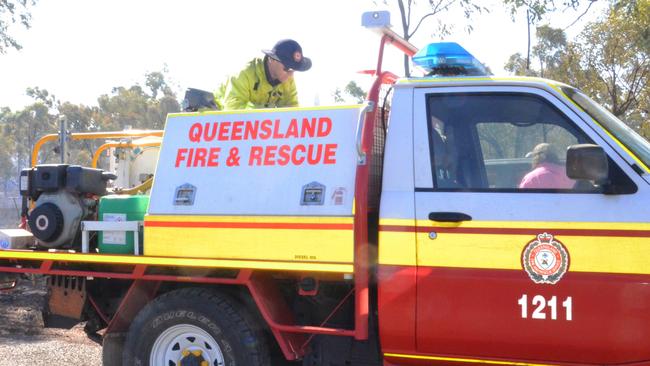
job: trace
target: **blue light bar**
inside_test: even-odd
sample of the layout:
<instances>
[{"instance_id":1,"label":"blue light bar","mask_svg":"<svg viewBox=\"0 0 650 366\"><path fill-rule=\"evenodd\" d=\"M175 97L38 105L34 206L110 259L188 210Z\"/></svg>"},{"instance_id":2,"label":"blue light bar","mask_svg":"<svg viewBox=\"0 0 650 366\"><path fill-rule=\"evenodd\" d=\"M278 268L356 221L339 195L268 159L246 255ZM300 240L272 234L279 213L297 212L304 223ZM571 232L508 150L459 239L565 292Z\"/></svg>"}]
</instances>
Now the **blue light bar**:
<instances>
[{"instance_id":1,"label":"blue light bar","mask_svg":"<svg viewBox=\"0 0 650 366\"><path fill-rule=\"evenodd\" d=\"M488 74L486 69L478 60L462 47L458 44L454 42L442 42L438 43L432 43L421 49L412 57L414 64L424 69L429 75L452 76L460 75L483 76Z\"/></svg>"}]
</instances>

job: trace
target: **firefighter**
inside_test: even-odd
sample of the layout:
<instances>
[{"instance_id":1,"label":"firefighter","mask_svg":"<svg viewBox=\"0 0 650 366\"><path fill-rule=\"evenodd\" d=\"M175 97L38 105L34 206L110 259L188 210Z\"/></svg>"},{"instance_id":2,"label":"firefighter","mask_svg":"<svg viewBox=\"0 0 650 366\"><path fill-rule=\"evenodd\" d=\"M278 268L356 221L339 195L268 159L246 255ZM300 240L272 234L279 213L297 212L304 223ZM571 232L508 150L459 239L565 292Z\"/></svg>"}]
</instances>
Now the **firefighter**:
<instances>
[{"instance_id":1,"label":"firefighter","mask_svg":"<svg viewBox=\"0 0 650 366\"><path fill-rule=\"evenodd\" d=\"M263 50L265 57L252 59L240 73L229 78L215 93L215 101L219 109L230 110L254 108L298 107L297 91L293 75L294 71L308 71L312 66L311 60L303 55L301 46L295 40L285 39L277 42L272 50Z\"/></svg>"}]
</instances>

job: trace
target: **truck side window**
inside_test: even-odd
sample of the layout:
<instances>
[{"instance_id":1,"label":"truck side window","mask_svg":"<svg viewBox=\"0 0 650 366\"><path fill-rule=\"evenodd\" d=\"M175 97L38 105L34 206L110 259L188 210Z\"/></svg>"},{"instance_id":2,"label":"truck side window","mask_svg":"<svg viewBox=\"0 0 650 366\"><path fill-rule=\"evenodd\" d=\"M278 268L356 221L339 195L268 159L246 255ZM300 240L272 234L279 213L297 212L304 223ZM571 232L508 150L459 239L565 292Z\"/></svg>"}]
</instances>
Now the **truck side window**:
<instances>
[{"instance_id":1,"label":"truck side window","mask_svg":"<svg viewBox=\"0 0 650 366\"><path fill-rule=\"evenodd\" d=\"M592 143L590 139L572 123L570 119L544 98L532 94L516 93L450 93L446 94L432 94L428 96L429 136L433 178L436 189L445 190L502 191L550 191L575 192L596 191L593 185L575 182L565 175L566 149L573 144Z\"/></svg>"},{"instance_id":2,"label":"truck side window","mask_svg":"<svg viewBox=\"0 0 650 366\"><path fill-rule=\"evenodd\" d=\"M476 124L476 128L489 188L524 189L568 189L573 187L576 182L566 177L565 171L566 151L569 146L579 143L577 137L561 126L547 123L521 124L516 124L505 122L481 122ZM543 174L534 175L538 172L546 173L550 178L544 179Z\"/></svg>"}]
</instances>

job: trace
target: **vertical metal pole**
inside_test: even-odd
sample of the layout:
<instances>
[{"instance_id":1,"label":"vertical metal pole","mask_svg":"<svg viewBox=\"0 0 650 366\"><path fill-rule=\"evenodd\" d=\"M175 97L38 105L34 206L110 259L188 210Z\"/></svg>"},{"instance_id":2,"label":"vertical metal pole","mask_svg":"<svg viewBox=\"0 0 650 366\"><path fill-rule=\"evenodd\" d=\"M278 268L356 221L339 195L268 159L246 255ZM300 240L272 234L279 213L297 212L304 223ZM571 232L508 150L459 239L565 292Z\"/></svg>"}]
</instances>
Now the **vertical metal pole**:
<instances>
[{"instance_id":1,"label":"vertical metal pole","mask_svg":"<svg viewBox=\"0 0 650 366\"><path fill-rule=\"evenodd\" d=\"M530 13L530 9L527 9L526 18L527 16L527 31L528 39L527 50L526 69L527 73L529 72L530 68L530 62L531 42L531 35L530 30L531 22Z\"/></svg>"},{"instance_id":2,"label":"vertical metal pole","mask_svg":"<svg viewBox=\"0 0 650 366\"><path fill-rule=\"evenodd\" d=\"M390 41L390 37L385 35L381 39L377 66L375 72L375 80L368 94L367 100L371 102L374 107L364 115L365 120L362 139L361 150L366 156L366 163L362 165L357 165L357 173L355 185L355 208L354 231L355 244L354 249L355 254L354 265L355 307L355 340L368 340L368 326L370 313L369 296L369 275L368 212L368 199L369 167L372 161L372 147L373 135L379 91L381 84L383 55L385 44Z\"/></svg>"},{"instance_id":3,"label":"vertical metal pole","mask_svg":"<svg viewBox=\"0 0 650 366\"><path fill-rule=\"evenodd\" d=\"M89 232L90 231L86 230L84 222L82 220L81 224L82 238L82 253L89 253Z\"/></svg>"},{"instance_id":4,"label":"vertical metal pole","mask_svg":"<svg viewBox=\"0 0 650 366\"><path fill-rule=\"evenodd\" d=\"M66 121L64 117L60 117L59 121L60 129L59 136L61 160L61 164L65 164L67 160L67 125Z\"/></svg>"}]
</instances>

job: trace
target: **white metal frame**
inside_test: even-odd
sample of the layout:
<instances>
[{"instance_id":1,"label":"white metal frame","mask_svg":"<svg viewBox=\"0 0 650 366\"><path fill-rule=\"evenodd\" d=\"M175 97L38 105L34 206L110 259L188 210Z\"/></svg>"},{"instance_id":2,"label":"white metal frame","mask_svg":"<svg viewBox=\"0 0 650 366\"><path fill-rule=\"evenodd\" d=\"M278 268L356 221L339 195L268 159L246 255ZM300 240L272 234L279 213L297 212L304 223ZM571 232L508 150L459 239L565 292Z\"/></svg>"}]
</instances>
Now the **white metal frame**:
<instances>
[{"instance_id":1,"label":"white metal frame","mask_svg":"<svg viewBox=\"0 0 650 366\"><path fill-rule=\"evenodd\" d=\"M143 221L125 221L121 222L101 221L81 221L82 239L82 253L89 253L89 231L117 231L134 232L134 255L140 255L139 246L139 232L143 225Z\"/></svg>"}]
</instances>

